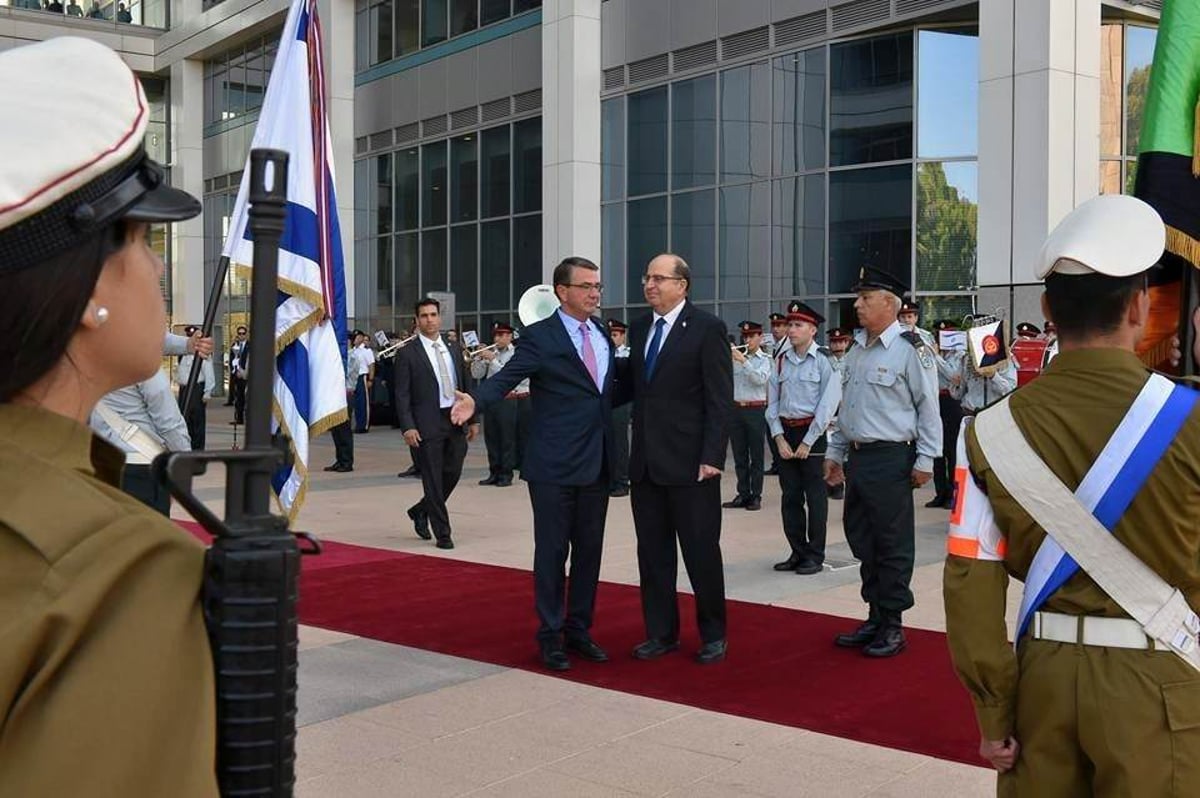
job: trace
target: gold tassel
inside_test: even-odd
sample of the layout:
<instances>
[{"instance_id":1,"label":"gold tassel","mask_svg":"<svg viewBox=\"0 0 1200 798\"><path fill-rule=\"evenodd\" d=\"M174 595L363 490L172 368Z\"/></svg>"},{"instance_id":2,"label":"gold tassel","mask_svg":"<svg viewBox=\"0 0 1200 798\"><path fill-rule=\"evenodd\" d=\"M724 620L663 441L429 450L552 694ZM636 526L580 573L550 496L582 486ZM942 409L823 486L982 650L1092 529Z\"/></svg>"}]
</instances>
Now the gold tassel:
<instances>
[{"instance_id":1,"label":"gold tassel","mask_svg":"<svg viewBox=\"0 0 1200 798\"><path fill-rule=\"evenodd\" d=\"M1182 257L1195 267L1200 268L1200 241L1175 227L1168 225L1166 229L1166 250Z\"/></svg>"}]
</instances>

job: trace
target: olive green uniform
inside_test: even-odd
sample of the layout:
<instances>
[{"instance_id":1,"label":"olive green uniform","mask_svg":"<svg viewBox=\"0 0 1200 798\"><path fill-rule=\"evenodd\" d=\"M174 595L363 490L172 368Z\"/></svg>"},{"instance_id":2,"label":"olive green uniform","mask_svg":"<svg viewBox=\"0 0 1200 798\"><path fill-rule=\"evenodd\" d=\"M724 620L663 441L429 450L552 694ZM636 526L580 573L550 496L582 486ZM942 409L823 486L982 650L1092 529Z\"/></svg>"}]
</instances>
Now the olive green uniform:
<instances>
[{"instance_id":1,"label":"olive green uniform","mask_svg":"<svg viewBox=\"0 0 1200 798\"><path fill-rule=\"evenodd\" d=\"M965 440L971 472L989 497L998 528L1006 537L1002 562L949 554L945 565L944 588L949 645L958 674L972 696L983 738L996 741L1014 735L1021 748L1015 769L999 777L1000 796L1200 796L1200 674L1172 653L1023 639L1016 654L1008 641L1004 619L1009 576L1023 581L1046 534L1007 492L985 461L972 427ZM1010 398L1010 411L1029 444L1069 489L1075 490L1143 387L1148 373L1132 353L1116 349L1094 349L1061 353L1040 377ZM1200 611L1200 406L1191 415L1115 528L1114 534L1131 552L1184 594L1192 608ZM1061 614L1129 617L1082 570L1049 597L1042 610Z\"/></svg>"},{"instance_id":2,"label":"olive green uniform","mask_svg":"<svg viewBox=\"0 0 1200 798\"><path fill-rule=\"evenodd\" d=\"M3 403L0 414L0 795L36 798L55 796L157 796L213 798L218 795L215 776L215 706L212 662L199 601L204 556L201 544L118 488L123 455L76 422L40 409Z\"/></svg>"}]
</instances>

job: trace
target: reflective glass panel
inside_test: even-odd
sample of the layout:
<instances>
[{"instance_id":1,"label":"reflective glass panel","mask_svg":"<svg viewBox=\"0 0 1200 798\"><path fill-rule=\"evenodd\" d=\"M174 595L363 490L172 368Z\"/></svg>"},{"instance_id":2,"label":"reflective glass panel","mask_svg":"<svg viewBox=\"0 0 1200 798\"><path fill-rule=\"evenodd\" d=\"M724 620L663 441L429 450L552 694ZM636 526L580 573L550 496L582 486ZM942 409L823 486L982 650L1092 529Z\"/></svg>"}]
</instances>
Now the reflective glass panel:
<instances>
[{"instance_id":1,"label":"reflective glass panel","mask_svg":"<svg viewBox=\"0 0 1200 798\"><path fill-rule=\"evenodd\" d=\"M765 62L724 71L721 75L721 140L720 147L722 182L737 182L770 175L771 164L771 102L770 65Z\"/></svg>"},{"instance_id":2,"label":"reflective glass panel","mask_svg":"<svg viewBox=\"0 0 1200 798\"><path fill-rule=\"evenodd\" d=\"M506 18L510 15L510 0L481 0L481 17L480 24L485 25L500 21Z\"/></svg>"},{"instance_id":3,"label":"reflective glass panel","mask_svg":"<svg viewBox=\"0 0 1200 798\"><path fill-rule=\"evenodd\" d=\"M625 153L625 106L623 97L602 101L602 161L602 201L621 199L624 195L624 186L626 162Z\"/></svg>"},{"instance_id":4,"label":"reflective glass panel","mask_svg":"<svg viewBox=\"0 0 1200 798\"><path fill-rule=\"evenodd\" d=\"M479 0L452 0L450 13L451 17L450 22L451 26L450 30L451 36L456 36L473 30L478 27L477 5Z\"/></svg>"},{"instance_id":5,"label":"reflective glass panel","mask_svg":"<svg viewBox=\"0 0 1200 798\"><path fill-rule=\"evenodd\" d=\"M513 219L513 279L511 307L515 309L522 293L533 285L542 284L542 243L541 214L518 217Z\"/></svg>"},{"instance_id":6,"label":"reflective glass panel","mask_svg":"<svg viewBox=\"0 0 1200 798\"><path fill-rule=\"evenodd\" d=\"M395 28L394 55L399 56L416 51L420 45L420 0L393 0L394 4Z\"/></svg>"},{"instance_id":7,"label":"reflective glass panel","mask_svg":"<svg viewBox=\"0 0 1200 798\"><path fill-rule=\"evenodd\" d=\"M485 310L492 309L504 309L508 307L510 292L510 224L508 218L496 221L486 222L481 225L481 308Z\"/></svg>"},{"instance_id":8,"label":"reflective glass panel","mask_svg":"<svg viewBox=\"0 0 1200 798\"><path fill-rule=\"evenodd\" d=\"M393 153L395 180L395 223L398 230L416 229L419 225L419 149L414 147Z\"/></svg>"},{"instance_id":9,"label":"reflective glass panel","mask_svg":"<svg viewBox=\"0 0 1200 798\"><path fill-rule=\"evenodd\" d=\"M1138 161L1134 160L1127 160L1125 163L1125 184L1124 193L1132 195L1135 191Z\"/></svg>"},{"instance_id":10,"label":"reflective glass panel","mask_svg":"<svg viewBox=\"0 0 1200 798\"><path fill-rule=\"evenodd\" d=\"M423 27L422 46L428 46L443 41L447 38L448 24L448 17L447 0L423 0L422 29Z\"/></svg>"},{"instance_id":11,"label":"reflective glass panel","mask_svg":"<svg viewBox=\"0 0 1200 798\"><path fill-rule=\"evenodd\" d=\"M474 133L451 140L451 205L450 218L453 223L477 219L478 168L477 145L477 137Z\"/></svg>"},{"instance_id":12,"label":"reflective glass panel","mask_svg":"<svg viewBox=\"0 0 1200 798\"><path fill-rule=\"evenodd\" d=\"M1101 26L1100 97L1100 155L1118 156L1122 151L1121 143L1123 126L1122 112L1122 96L1124 69L1124 26L1120 24L1106 24Z\"/></svg>"},{"instance_id":13,"label":"reflective glass panel","mask_svg":"<svg viewBox=\"0 0 1200 798\"><path fill-rule=\"evenodd\" d=\"M1106 160L1100 162L1099 176L1099 189L1101 194L1118 194L1122 192L1122 162L1118 160Z\"/></svg>"},{"instance_id":14,"label":"reflective glass panel","mask_svg":"<svg viewBox=\"0 0 1200 798\"><path fill-rule=\"evenodd\" d=\"M645 302L641 279L649 262L655 256L668 250L667 212L667 198L663 196L628 202L626 262L627 266L627 304L640 304ZM611 283L615 275L606 279Z\"/></svg>"},{"instance_id":15,"label":"reflective glass panel","mask_svg":"<svg viewBox=\"0 0 1200 798\"><path fill-rule=\"evenodd\" d=\"M666 86L629 95L627 99L628 129L628 163L627 188L629 196L634 196L665 191L667 187L667 142L668 120L667 107L668 103Z\"/></svg>"},{"instance_id":16,"label":"reflective glass panel","mask_svg":"<svg viewBox=\"0 0 1200 798\"><path fill-rule=\"evenodd\" d=\"M921 291L961 291L974 289L976 282L978 203L978 168L975 162L959 162L943 163L930 162L918 164L916 244L916 290Z\"/></svg>"},{"instance_id":17,"label":"reflective glass panel","mask_svg":"<svg viewBox=\"0 0 1200 798\"><path fill-rule=\"evenodd\" d=\"M478 225L468 224L451 228L451 289L455 294L456 312L473 312L478 310L478 252L477 237Z\"/></svg>"},{"instance_id":18,"label":"reflective glass panel","mask_svg":"<svg viewBox=\"0 0 1200 798\"><path fill-rule=\"evenodd\" d=\"M689 289L689 297L693 300L711 300L715 298L715 259L716 240L715 191L708 190L672 195L670 248L672 252L684 258L691 270L692 283Z\"/></svg>"},{"instance_id":19,"label":"reflective glass panel","mask_svg":"<svg viewBox=\"0 0 1200 798\"><path fill-rule=\"evenodd\" d=\"M354 210L355 234L356 239L366 238L371 235L370 227L374 221L371 217L371 204L374 198L372 188L375 182L372 174L375 164L374 159L367 158L354 161L354 178L355 200Z\"/></svg>"},{"instance_id":20,"label":"reflective glass panel","mask_svg":"<svg viewBox=\"0 0 1200 798\"><path fill-rule=\"evenodd\" d=\"M432 291L444 291L448 290L447 279L448 272L447 263L447 232L445 228L432 229L421 233L422 251L421 274L421 294L426 295Z\"/></svg>"},{"instance_id":21,"label":"reflective glass panel","mask_svg":"<svg viewBox=\"0 0 1200 798\"><path fill-rule=\"evenodd\" d=\"M392 236L382 236L375 239L376 252L375 265L375 307L372 312L373 326L379 326L379 319L390 319L393 313Z\"/></svg>"},{"instance_id":22,"label":"reflective glass panel","mask_svg":"<svg viewBox=\"0 0 1200 798\"><path fill-rule=\"evenodd\" d=\"M772 265L771 270L772 294L782 306L790 298L809 297L825 294L825 177L822 173L774 181L772 185L774 197L771 232Z\"/></svg>"},{"instance_id":23,"label":"reflective glass panel","mask_svg":"<svg viewBox=\"0 0 1200 798\"><path fill-rule=\"evenodd\" d=\"M1137 155L1147 93L1151 65L1153 57L1157 33L1155 29L1131 25L1126 28L1125 99L1126 155Z\"/></svg>"},{"instance_id":24,"label":"reflective glass panel","mask_svg":"<svg viewBox=\"0 0 1200 798\"><path fill-rule=\"evenodd\" d=\"M782 56L772 62L774 89L774 108L772 145L775 174L789 174L825 167L826 56L824 47Z\"/></svg>"},{"instance_id":25,"label":"reflective glass panel","mask_svg":"<svg viewBox=\"0 0 1200 798\"><path fill-rule=\"evenodd\" d=\"M423 195L422 199L423 207L422 218L424 226L428 226L445 224L447 215L447 141L422 146Z\"/></svg>"},{"instance_id":26,"label":"reflective glass panel","mask_svg":"<svg viewBox=\"0 0 1200 798\"><path fill-rule=\"evenodd\" d=\"M716 79L714 74L672 84L672 189L678 189L715 184L716 131Z\"/></svg>"},{"instance_id":27,"label":"reflective glass panel","mask_svg":"<svg viewBox=\"0 0 1200 798\"><path fill-rule=\"evenodd\" d=\"M829 199L829 276L831 293L846 293L857 280L861 265L870 264L896 275L906 285L912 285L911 253L912 233L912 166L899 166L834 172L830 174Z\"/></svg>"},{"instance_id":28,"label":"reflective glass panel","mask_svg":"<svg viewBox=\"0 0 1200 798\"><path fill-rule=\"evenodd\" d=\"M393 58L393 33L392 4L391 0L376 0L372 4L370 10L370 19L372 43L370 62L372 66Z\"/></svg>"},{"instance_id":29,"label":"reflective glass panel","mask_svg":"<svg viewBox=\"0 0 1200 798\"><path fill-rule=\"evenodd\" d=\"M975 156L978 152L978 111L979 39L973 28L941 30L921 30L918 34L918 156L924 158L946 158Z\"/></svg>"},{"instance_id":30,"label":"reflective glass panel","mask_svg":"<svg viewBox=\"0 0 1200 798\"><path fill-rule=\"evenodd\" d=\"M771 207L770 184L765 182L721 188L720 207L720 296L723 304L726 299L746 299L767 296L771 246Z\"/></svg>"},{"instance_id":31,"label":"reflective glass panel","mask_svg":"<svg viewBox=\"0 0 1200 798\"><path fill-rule=\"evenodd\" d=\"M419 298L419 242L417 233L394 235L394 274L393 295L396 316L409 313L413 305Z\"/></svg>"},{"instance_id":32,"label":"reflective glass panel","mask_svg":"<svg viewBox=\"0 0 1200 798\"><path fill-rule=\"evenodd\" d=\"M516 14L522 13L542 6L542 0L514 0L513 7L513 13Z\"/></svg>"},{"instance_id":33,"label":"reflective glass panel","mask_svg":"<svg viewBox=\"0 0 1200 798\"><path fill-rule=\"evenodd\" d=\"M376 215L377 223L374 232L378 234L392 233L392 200L393 194L391 157L390 153L376 157Z\"/></svg>"},{"instance_id":34,"label":"reflective glass panel","mask_svg":"<svg viewBox=\"0 0 1200 798\"><path fill-rule=\"evenodd\" d=\"M625 249L624 204L619 203L601 206L602 245L600 266L605 289L603 300L605 306L622 305L625 300L623 275L627 274L625 259Z\"/></svg>"},{"instance_id":35,"label":"reflective glass panel","mask_svg":"<svg viewBox=\"0 0 1200 798\"><path fill-rule=\"evenodd\" d=\"M834 166L912 158L913 148L913 40L911 31L838 44L831 47L831 103L830 164Z\"/></svg>"},{"instance_id":36,"label":"reflective glass panel","mask_svg":"<svg viewBox=\"0 0 1200 798\"><path fill-rule=\"evenodd\" d=\"M510 126L506 124L500 127L485 130L481 132L482 204L482 214L484 218L509 214L510 204Z\"/></svg>"},{"instance_id":37,"label":"reflective glass panel","mask_svg":"<svg viewBox=\"0 0 1200 798\"><path fill-rule=\"evenodd\" d=\"M514 135L514 188L513 213L519 213L541 210L542 170L541 131L542 118L532 118L517 122L513 125Z\"/></svg>"}]
</instances>

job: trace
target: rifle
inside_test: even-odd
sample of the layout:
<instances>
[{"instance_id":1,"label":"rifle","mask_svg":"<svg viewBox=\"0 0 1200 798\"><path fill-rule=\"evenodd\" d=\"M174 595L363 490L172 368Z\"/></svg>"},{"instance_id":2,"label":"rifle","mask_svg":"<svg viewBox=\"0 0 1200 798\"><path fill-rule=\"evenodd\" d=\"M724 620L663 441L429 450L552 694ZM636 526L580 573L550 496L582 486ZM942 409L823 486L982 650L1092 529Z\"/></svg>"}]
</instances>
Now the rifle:
<instances>
[{"instance_id":1,"label":"rifle","mask_svg":"<svg viewBox=\"0 0 1200 798\"><path fill-rule=\"evenodd\" d=\"M164 453L153 462L154 471L180 503L215 538L206 556L203 605L216 673L217 715L217 776L222 796L291 797L294 784L297 672L297 585L300 555L320 553L320 543L309 534L289 532L286 518L270 513L271 477L288 459L287 443L271 434L272 389L274 349L279 243L284 230L288 154L279 150L255 149L250 153L249 226L254 242L251 306L250 360L259 365L248 373L245 448L239 451ZM192 477L204 473L211 462L226 466L225 519L218 518L191 493Z\"/></svg>"}]
</instances>

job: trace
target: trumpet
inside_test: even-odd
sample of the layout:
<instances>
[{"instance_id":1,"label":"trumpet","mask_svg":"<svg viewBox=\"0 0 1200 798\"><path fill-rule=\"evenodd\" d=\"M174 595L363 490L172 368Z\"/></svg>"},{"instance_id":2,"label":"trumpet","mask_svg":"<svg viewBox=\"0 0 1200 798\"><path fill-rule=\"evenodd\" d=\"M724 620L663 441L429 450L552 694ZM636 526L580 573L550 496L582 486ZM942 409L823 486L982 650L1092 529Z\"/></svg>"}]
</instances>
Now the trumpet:
<instances>
[{"instance_id":1,"label":"trumpet","mask_svg":"<svg viewBox=\"0 0 1200 798\"><path fill-rule=\"evenodd\" d=\"M748 344L734 345L731 344L731 351L739 351L746 352L748 349Z\"/></svg>"},{"instance_id":2,"label":"trumpet","mask_svg":"<svg viewBox=\"0 0 1200 798\"><path fill-rule=\"evenodd\" d=\"M392 357L401 348L416 338L416 334L392 344L379 351L376 359L382 359Z\"/></svg>"},{"instance_id":3,"label":"trumpet","mask_svg":"<svg viewBox=\"0 0 1200 798\"><path fill-rule=\"evenodd\" d=\"M468 362L472 362L481 353L495 348L497 344L493 343L493 344L476 348L472 350L464 350L463 355Z\"/></svg>"}]
</instances>

